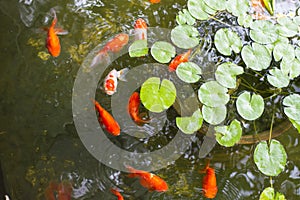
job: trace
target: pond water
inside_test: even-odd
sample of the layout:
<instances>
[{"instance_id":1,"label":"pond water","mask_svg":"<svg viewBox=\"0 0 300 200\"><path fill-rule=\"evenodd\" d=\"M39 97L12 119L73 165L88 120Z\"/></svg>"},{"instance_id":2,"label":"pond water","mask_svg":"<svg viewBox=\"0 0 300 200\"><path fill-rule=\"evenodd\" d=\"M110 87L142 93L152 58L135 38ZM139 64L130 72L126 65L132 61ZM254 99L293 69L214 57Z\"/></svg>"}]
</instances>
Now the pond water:
<instances>
[{"instance_id":1,"label":"pond water","mask_svg":"<svg viewBox=\"0 0 300 200\"><path fill-rule=\"evenodd\" d=\"M139 184L138 179L129 179L126 173L108 167L102 164L88 152L79 137L73 121L72 104L72 92L77 73L86 56L99 44L120 32L132 30L134 21L140 17L144 18L151 27L172 28L176 25L175 17L179 10L186 8L186 1L164 0L160 3L151 5L147 0L66 0L57 2L48 0L24 0L16 1L2 0L0 4L1 26L1 50L0 109L0 158L6 190L12 200L45 199L44 192L51 181L69 181L73 186L72 199L117 199L110 193L110 188L115 187L122 191L125 199L179 199L205 199L201 192L203 175L198 172L205 167L206 159L198 157L203 135L194 137L191 145L181 157L166 167L154 172L167 181L169 185L169 191L165 193L149 192ZM216 145L209 154L211 167L215 168L217 179L218 193L215 199L225 200L258 199L262 190L271 185L268 177L259 172L253 160L254 145L237 145L232 148L227 148ZM284 146L288 155L288 161L284 171L278 176L273 178L274 189L284 194L288 200L298 199L300 195L300 165L298 139L300 134L293 127L277 138ZM61 36L62 54L57 58L49 57L45 45L46 34L42 28L48 27L52 20L50 13L51 7L56 10L58 18L58 24L69 31L69 35ZM171 109L168 113L167 125L161 124L165 129L161 131L158 137L143 141L149 149L154 149L169 142L169 136L177 132L174 128L174 119L177 114ZM139 148L138 140L131 139L127 141L126 136L122 136L115 142L127 148ZM115 64L134 66L146 61L141 60L136 63L126 63L126 55ZM103 105L109 105L109 98L99 91L98 98L103 97Z\"/></svg>"}]
</instances>

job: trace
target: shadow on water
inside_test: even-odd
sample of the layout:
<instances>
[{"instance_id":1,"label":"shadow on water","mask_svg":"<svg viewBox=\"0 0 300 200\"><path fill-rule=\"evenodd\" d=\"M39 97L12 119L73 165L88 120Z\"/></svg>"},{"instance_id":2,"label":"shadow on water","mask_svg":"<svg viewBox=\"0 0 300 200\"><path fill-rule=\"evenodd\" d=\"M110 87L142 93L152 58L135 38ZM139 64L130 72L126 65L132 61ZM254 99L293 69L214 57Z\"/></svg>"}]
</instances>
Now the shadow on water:
<instances>
[{"instance_id":1,"label":"shadow on water","mask_svg":"<svg viewBox=\"0 0 300 200\"><path fill-rule=\"evenodd\" d=\"M86 150L78 136L73 122L71 101L73 84L78 70L85 57L96 45L120 32L132 29L134 20L141 16L153 27L172 28L176 25L175 20L176 13L186 7L186 1L163 1L159 4L152 5L146 0L97 1L93 0L65 0L58 3L48 0L31 0L9 1L0 1L1 31L0 43L1 47L0 88L0 158L6 190L13 199L45 199L44 192L51 181L69 181L73 187L72 195L74 199L116 199L110 192L110 187L118 188L124 195L125 199L205 199L201 193L203 174L197 172L205 166L205 160L198 157L203 135L195 136L191 147L178 159L165 168L155 172L168 182L170 189L165 193L148 192L145 188L141 187L138 179L129 179L126 173L112 169L101 164ZM261 174L256 167L252 156L255 145L239 145L232 148L226 148L216 145L210 154L211 158L211 165L216 172L219 191L216 199L231 200L258 199L261 191L269 185L269 178ZM277 176L274 185L275 190L284 193L287 199L296 199L300 194L300 175L299 169L300 163L298 145L298 134L293 128L278 138L284 145L288 154L288 163L284 172ZM57 58L51 58L45 48L46 33L42 29L50 25L52 19L49 10L54 7L58 16L58 24L70 32L67 36L60 36L62 47L62 54ZM130 149L154 148L155 140L150 140L141 145L140 140L132 139L129 143L123 135L120 145ZM170 119L160 126L175 127L175 122ZM166 133L170 130L161 133L160 139L162 143L169 140ZM117 64L126 65L126 61L121 61ZM102 103L109 104L108 98Z\"/></svg>"}]
</instances>

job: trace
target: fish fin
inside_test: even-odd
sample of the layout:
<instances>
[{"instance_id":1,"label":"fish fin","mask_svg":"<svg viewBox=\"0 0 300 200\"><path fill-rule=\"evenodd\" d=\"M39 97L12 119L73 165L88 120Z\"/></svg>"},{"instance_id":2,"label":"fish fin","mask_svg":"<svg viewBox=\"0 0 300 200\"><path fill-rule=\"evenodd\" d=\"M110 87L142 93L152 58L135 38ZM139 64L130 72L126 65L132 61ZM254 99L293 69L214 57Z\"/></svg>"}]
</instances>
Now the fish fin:
<instances>
[{"instance_id":1,"label":"fish fin","mask_svg":"<svg viewBox=\"0 0 300 200\"><path fill-rule=\"evenodd\" d=\"M119 71L118 72L118 76L117 76L119 80L123 81L127 81L125 77L129 70L129 68L125 68Z\"/></svg>"},{"instance_id":2,"label":"fish fin","mask_svg":"<svg viewBox=\"0 0 300 200\"><path fill-rule=\"evenodd\" d=\"M58 35L67 35L69 32L68 31L61 28L55 28L55 33Z\"/></svg>"},{"instance_id":3,"label":"fish fin","mask_svg":"<svg viewBox=\"0 0 300 200\"><path fill-rule=\"evenodd\" d=\"M106 50L100 50L99 52L93 59L90 66L92 68L96 66L94 65L100 64L102 60L109 61L109 56Z\"/></svg>"},{"instance_id":4,"label":"fish fin","mask_svg":"<svg viewBox=\"0 0 300 200\"><path fill-rule=\"evenodd\" d=\"M146 112L143 112L142 114L141 112L135 122L139 124L145 124L150 122L151 120L148 116Z\"/></svg>"},{"instance_id":5,"label":"fish fin","mask_svg":"<svg viewBox=\"0 0 300 200\"><path fill-rule=\"evenodd\" d=\"M145 179L141 178L140 180L140 184L144 187L149 189L149 191L154 191L150 184L149 185L149 181L148 183Z\"/></svg>"}]
</instances>

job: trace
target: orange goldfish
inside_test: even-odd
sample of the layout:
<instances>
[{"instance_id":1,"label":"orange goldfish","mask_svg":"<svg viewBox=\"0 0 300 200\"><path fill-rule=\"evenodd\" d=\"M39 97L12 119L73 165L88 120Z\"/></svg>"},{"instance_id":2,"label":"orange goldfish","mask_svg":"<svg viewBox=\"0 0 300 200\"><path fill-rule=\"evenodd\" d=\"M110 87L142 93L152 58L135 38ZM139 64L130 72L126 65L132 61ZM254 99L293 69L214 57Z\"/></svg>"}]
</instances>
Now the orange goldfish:
<instances>
[{"instance_id":1,"label":"orange goldfish","mask_svg":"<svg viewBox=\"0 0 300 200\"><path fill-rule=\"evenodd\" d=\"M147 25L145 21L141 18L140 18L135 21L134 28L135 40L147 40Z\"/></svg>"},{"instance_id":2,"label":"orange goldfish","mask_svg":"<svg viewBox=\"0 0 300 200\"><path fill-rule=\"evenodd\" d=\"M109 73L106 77L104 81L104 90L106 94L111 95L112 95L117 91L118 79L121 80L126 81L125 76L129 69L127 68L121 69L123 70L118 71L115 69L114 69L111 71Z\"/></svg>"},{"instance_id":3,"label":"orange goldfish","mask_svg":"<svg viewBox=\"0 0 300 200\"><path fill-rule=\"evenodd\" d=\"M206 198L214 198L216 195L218 190L217 185L215 172L213 168L209 167L209 162L208 162L203 170L200 171L200 173L206 173L204 177L202 182L203 194Z\"/></svg>"},{"instance_id":4,"label":"orange goldfish","mask_svg":"<svg viewBox=\"0 0 300 200\"><path fill-rule=\"evenodd\" d=\"M99 113L99 117L98 119L100 123L104 125L105 129L111 134L114 136L118 136L120 133L120 127L119 125L111 115L95 100L92 100L95 106L95 108Z\"/></svg>"},{"instance_id":5,"label":"orange goldfish","mask_svg":"<svg viewBox=\"0 0 300 200\"><path fill-rule=\"evenodd\" d=\"M155 3L159 3L161 1L159 0L149 0L151 4L152 2L154 4Z\"/></svg>"},{"instance_id":6,"label":"orange goldfish","mask_svg":"<svg viewBox=\"0 0 300 200\"><path fill-rule=\"evenodd\" d=\"M123 196L121 194L118 190L114 189L111 189L111 191L114 195L118 197L118 200L124 200Z\"/></svg>"},{"instance_id":7,"label":"orange goldfish","mask_svg":"<svg viewBox=\"0 0 300 200\"><path fill-rule=\"evenodd\" d=\"M129 166L126 166L127 168L130 172L129 177L134 178L134 177L138 177L140 180L141 185L151 191L164 192L168 190L168 186L166 182L163 179L156 175L142 170L137 170Z\"/></svg>"},{"instance_id":8,"label":"orange goldfish","mask_svg":"<svg viewBox=\"0 0 300 200\"><path fill-rule=\"evenodd\" d=\"M56 28L55 27L57 23L57 18L56 13L54 9L51 9L52 14L53 12L54 18L50 26L47 31L46 47L47 47L49 53L54 57L55 57L59 56L61 51L61 47L59 39L57 35L57 34L64 35L62 34L66 34L69 32Z\"/></svg>"},{"instance_id":9,"label":"orange goldfish","mask_svg":"<svg viewBox=\"0 0 300 200\"><path fill-rule=\"evenodd\" d=\"M188 62L189 57L191 52L191 50L188 50L188 51L182 54L177 55L171 62L169 65L169 70L170 72L175 71L179 64L183 63L184 62Z\"/></svg>"},{"instance_id":10,"label":"orange goldfish","mask_svg":"<svg viewBox=\"0 0 300 200\"><path fill-rule=\"evenodd\" d=\"M141 119L139 115L139 111L140 99L139 94L138 92L134 92L131 96L129 100L128 107L128 111L131 117L136 123L141 124L148 123L149 121L150 120L145 120Z\"/></svg>"},{"instance_id":11,"label":"orange goldfish","mask_svg":"<svg viewBox=\"0 0 300 200\"><path fill-rule=\"evenodd\" d=\"M46 188L45 193L46 200L71 200L72 192L72 185L68 182L64 182L58 183L51 181L48 187Z\"/></svg>"}]
</instances>

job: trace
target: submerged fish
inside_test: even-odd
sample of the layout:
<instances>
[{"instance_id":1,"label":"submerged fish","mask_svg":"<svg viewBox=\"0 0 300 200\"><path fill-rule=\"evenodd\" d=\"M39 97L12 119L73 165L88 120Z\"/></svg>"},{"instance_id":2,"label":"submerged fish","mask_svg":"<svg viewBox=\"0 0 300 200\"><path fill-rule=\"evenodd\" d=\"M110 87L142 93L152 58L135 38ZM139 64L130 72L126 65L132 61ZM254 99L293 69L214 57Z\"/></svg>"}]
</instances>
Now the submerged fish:
<instances>
[{"instance_id":1,"label":"submerged fish","mask_svg":"<svg viewBox=\"0 0 300 200\"><path fill-rule=\"evenodd\" d=\"M112 188L111 191L116 197L117 195L118 200L124 200L123 196L121 194L118 190Z\"/></svg>"},{"instance_id":2,"label":"submerged fish","mask_svg":"<svg viewBox=\"0 0 300 200\"><path fill-rule=\"evenodd\" d=\"M136 20L134 26L134 30L135 40L147 40L147 25L144 19L140 18Z\"/></svg>"},{"instance_id":3,"label":"submerged fish","mask_svg":"<svg viewBox=\"0 0 300 200\"><path fill-rule=\"evenodd\" d=\"M188 62L190 54L191 54L191 50L188 50L188 51L182 54L177 55L171 62L169 65L169 71L171 72L176 70L179 64L183 63L184 62Z\"/></svg>"},{"instance_id":4,"label":"submerged fish","mask_svg":"<svg viewBox=\"0 0 300 200\"><path fill-rule=\"evenodd\" d=\"M160 0L149 0L151 4L152 2L153 4L156 3L160 3Z\"/></svg>"},{"instance_id":5,"label":"submerged fish","mask_svg":"<svg viewBox=\"0 0 300 200\"><path fill-rule=\"evenodd\" d=\"M121 69L123 70L118 71L115 69L114 69L111 71L109 73L106 77L104 81L104 90L106 94L111 95L112 95L117 91L118 79L121 80L126 81L125 76L129 69L127 68Z\"/></svg>"},{"instance_id":6,"label":"submerged fish","mask_svg":"<svg viewBox=\"0 0 300 200\"><path fill-rule=\"evenodd\" d=\"M209 162L207 162L206 166L202 171L201 169L200 173L205 173L205 176L203 178L202 185L203 191L203 195L207 198L214 198L216 195L218 190L217 185L215 172L213 168L211 167L209 167Z\"/></svg>"},{"instance_id":7,"label":"submerged fish","mask_svg":"<svg viewBox=\"0 0 300 200\"><path fill-rule=\"evenodd\" d=\"M139 94L138 92L134 92L131 96L129 100L128 107L128 111L132 119L138 124L144 124L149 122L149 120L143 120L140 116L139 109L140 103L140 99Z\"/></svg>"},{"instance_id":8,"label":"submerged fish","mask_svg":"<svg viewBox=\"0 0 300 200\"><path fill-rule=\"evenodd\" d=\"M45 191L45 196L46 200L71 200L72 192L73 191L71 183L67 182L63 181L65 182L58 183L53 181L51 181Z\"/></svg>"}]
</instances>

